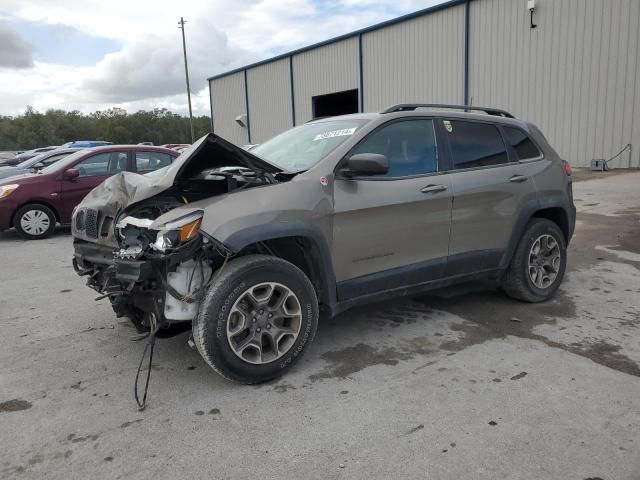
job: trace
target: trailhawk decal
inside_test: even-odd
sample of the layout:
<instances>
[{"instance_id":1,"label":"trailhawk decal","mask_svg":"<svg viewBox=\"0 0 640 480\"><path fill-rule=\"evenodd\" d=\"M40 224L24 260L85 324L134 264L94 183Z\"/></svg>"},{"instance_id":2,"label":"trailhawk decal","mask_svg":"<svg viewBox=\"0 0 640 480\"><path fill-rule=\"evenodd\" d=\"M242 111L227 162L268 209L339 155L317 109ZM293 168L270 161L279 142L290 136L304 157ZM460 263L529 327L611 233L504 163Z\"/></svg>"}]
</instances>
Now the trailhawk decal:
<instances>
[{"instance_id":1,"label":"trailhawk decal","mask_svg":"<svg viewBox=\"0 0 640 480\"><path fill-rule=\"evenodd\" d=\"M354 128L350 128L335 130L318 134L314 137L313 141L323 140L323 139L341 136L348 136L352 135L356 131L357 127L352 127Z\"/></svg>"}]
</instances>

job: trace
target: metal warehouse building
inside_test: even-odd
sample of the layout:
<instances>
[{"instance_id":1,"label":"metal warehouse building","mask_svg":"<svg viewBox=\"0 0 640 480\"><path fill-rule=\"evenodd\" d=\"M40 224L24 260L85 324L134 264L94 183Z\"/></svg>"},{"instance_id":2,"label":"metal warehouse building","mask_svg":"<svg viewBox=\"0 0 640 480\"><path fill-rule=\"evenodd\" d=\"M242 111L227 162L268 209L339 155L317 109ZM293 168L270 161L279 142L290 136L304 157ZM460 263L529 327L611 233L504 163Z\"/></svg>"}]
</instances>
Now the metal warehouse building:
<instances>
[{"instance_id":1,"label":"metal warehouse building","mask_svg":"<svg viewBox=\"0 0 640 480\"><path fill-rule=\"evenodd\" d=\"M640 0L535 0L533 13L531 0L455 0L220 75L209 78L213 128L216 133L238 144L259 143L282 131L316 117L363 111L380 111L390 105L403 102L469 104L498 107L537 124L562 156L576 166L588 166L593 158L608 158L628 144L635 146L631 155L623 154L613 166L640 166L640 40Z\"/></svg>"}]
</instances>

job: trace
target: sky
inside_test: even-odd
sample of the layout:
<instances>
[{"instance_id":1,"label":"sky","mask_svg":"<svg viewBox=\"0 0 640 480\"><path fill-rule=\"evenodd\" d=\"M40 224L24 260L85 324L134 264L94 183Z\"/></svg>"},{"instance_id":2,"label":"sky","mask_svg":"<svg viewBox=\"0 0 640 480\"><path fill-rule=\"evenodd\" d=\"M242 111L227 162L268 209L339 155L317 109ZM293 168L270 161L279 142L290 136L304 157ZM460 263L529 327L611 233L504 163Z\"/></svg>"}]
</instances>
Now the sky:
<instances>
[{"instance_id":1,"label":"sky","mask_svg":"<svg viewBox=\"0 0 640 480\"><path fill-rule=\"evenodd\" d=\"M120 107L132 112L142 109L167 108L182 115L188 112L181 39L178 21L182 15L187 22L185 30L194 115L209 115L207 78L214 75L433 5L444 0L85 0L0 0L0 115L20 115L28 105L40 111L52 108L88 112L111 107Z\"/></svg>"}]
</instances>

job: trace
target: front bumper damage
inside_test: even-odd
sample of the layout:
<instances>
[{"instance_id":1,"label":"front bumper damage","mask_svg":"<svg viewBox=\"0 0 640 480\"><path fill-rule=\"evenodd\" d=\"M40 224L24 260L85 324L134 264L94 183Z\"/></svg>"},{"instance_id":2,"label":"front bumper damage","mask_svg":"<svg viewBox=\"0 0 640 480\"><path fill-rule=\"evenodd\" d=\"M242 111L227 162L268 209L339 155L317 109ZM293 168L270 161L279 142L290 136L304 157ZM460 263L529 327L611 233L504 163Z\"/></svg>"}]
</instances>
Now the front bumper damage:
<instances>
[{"instance_id":1,"label":"front bumper damage","mask_svg":"<svg viewBox=\"0 0 640 480\"><path fill-rule=\"evenodd\" d=\"M213 134L208 134L197 141L169 166L146 175L124 172L112 176L90 192L76 208L71 223L75 249L73 263L77 273L87 277L89 286L110 300L116 315L129 317L140 331L149 331L152 325L162 326L192 321L198 310L200 300L215 271L234 253L224 245L225 238L214 233L215 228L225 223L236 222L238 215L250 224L256 216L251 201L247 201L247 192L256 191L257 187L277 185L282 181L287 181L295 176ZM228 198L232 206L220 208L221 200ZM231 199L229 194L241 191L245 192Z\"/></svg>"},{"instance_id":2,"label":"front bumper damage","mask_svg":"<svg viewBox=\"0 0 640 480\"><path fill-rule=\"evenodd\" d=\"M200 233L194 240L169 253L163 254L153 254L149 252L136 259L121 258L118 251L110 247L81 240L75 238L73 264L74 268L79 275L87 277L87 285L99 293L98 299L108 298L117 317L129 317L139 332L148 332L153 324L166 329L177 323L190 322L197 313L200 302L215 270L233 253L224 246Z\"/></svg>"}]
</instances>

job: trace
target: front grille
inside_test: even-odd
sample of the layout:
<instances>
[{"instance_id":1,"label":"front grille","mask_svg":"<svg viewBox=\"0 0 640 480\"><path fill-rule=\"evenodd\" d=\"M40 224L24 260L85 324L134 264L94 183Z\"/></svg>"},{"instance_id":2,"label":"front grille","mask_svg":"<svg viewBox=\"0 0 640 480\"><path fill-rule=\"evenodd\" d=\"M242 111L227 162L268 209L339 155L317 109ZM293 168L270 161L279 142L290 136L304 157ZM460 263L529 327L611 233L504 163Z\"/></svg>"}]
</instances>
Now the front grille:
<instances>
[{"instance_id":1,"label":"front grille","mask_svg":"<svg viewBox=\"0 0 640 480\"><path fill-rule=\"evenodd\" d=\"M102 222L100 229L100 233L101 237L106 237L109 235L113 222L113 218L109 216L105 216Z\"/></svg>"},{"instance_id":2,"label":"front grille","mask_svg":"<svg viewBox=\"0 0 640 480\"><path fill-rule=\"evenodd\" d=\"M76 215L75 220L75 227L77 231L81 231L84 230L85 226L85 214L84 210L79 210Z\"/></svg>"},{"instance_id":3,"label":"front grille","mask_svg":"<svg viewBox=\"0 0 640 480\"><path fill-rule=\"evenodd\" d=\"M98 234L98 211L93 209L87 209L86 211L85 230L86 236L92 238L97 238Z\"/></svg>"}]
</instances>

